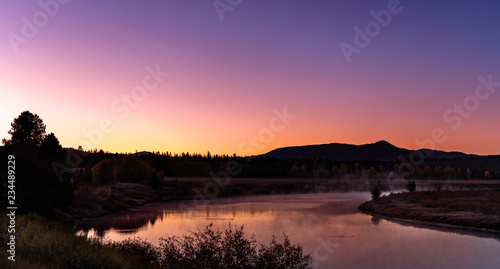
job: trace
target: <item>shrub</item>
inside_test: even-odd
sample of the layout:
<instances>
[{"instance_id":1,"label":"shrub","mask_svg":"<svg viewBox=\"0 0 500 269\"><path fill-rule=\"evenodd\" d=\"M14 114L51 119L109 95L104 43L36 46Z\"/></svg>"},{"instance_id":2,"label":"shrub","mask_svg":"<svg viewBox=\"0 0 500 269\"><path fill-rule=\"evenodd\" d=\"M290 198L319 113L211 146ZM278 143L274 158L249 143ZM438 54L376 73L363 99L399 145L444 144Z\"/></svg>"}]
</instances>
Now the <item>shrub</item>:
<instances>
[{"instance_id":1,"label":"shrub","mask_svg":"<svg viewBox=\"0 0 500 269\"><path fill-rule=\"evenodd\" d=\"M215 231L212 229L212 225L208 225L203 231L199 230L181 238L177 237L162 238L160 243L161 253L161 267L172 268L249 268L247 269L260 268L282 269L289 268L311 268L308 266L312 263L312 259L310 255L303 255L301 246L291 244L289 239L285 234L285 239L284 243L278 243L274 236L269 246L261 245L261 249L257 250L256 240L253 235L248 239L244 236L243 227L234 230L229 224L229 228L223 233L219 230Z\"/></svg>"},{"instance_id":2,"label":"shrub","mask_svg":"<svg viewBox=\"0 0 500 269\"><path fill-rule=\"evenodd\" d=\"M213 230L211 224L203 230L181 237L170 237L166 239L160 239L160 247L155 247L150 243L138 238L129 239L118 242L98 238L88 239L84 236L75 234L75 230L60 223L50 221L35 214L16 216L16 225L19 224L16 233L16 259L20 259L33 268L38 268L44 264L48 268L194 268L246 268L250 269L265 268L275 269L294 268L304 269L311 268L312 259L310 255L304 255L301 246L291 244L289 238L285 235L284 243L279 243L274 236L269 246L262 245L258 250L256 241L253 235L249 238L245 237L243 227L235 229L231 226L223 232ZM5 215L0 217L0 225L6 227L8 219ZM0 231L0 243L5 244L6 232Z\"/></svg>"},{"instance_id":3,"label":"shrub","mask_svg":"<svg viewBox=\"0 0 500 269\"><path fill-rule=\"evenodd\" d=\"M152 173L150 179L149 184L150 182L150 186L154 189L157 189L159 186L159 181L158 177L156 173Z\"/></svg>"},{"instance_id":4,"label":"shrub","mask_svg":"<svg viewBox=\"0 0 500 269\"><path fill-rule=\"evenodd\" d=\"M136 260L141 260L148 264L152 265L157 264L160 254L158 248L154 247L151 243L144 241L142 239L133 237L135 238L129 238L123 241L117 242L111 242L103 244L109 246L118 251L124 253L130 257L132 257Z\"/></svg>"},{"instance_id":5,"label":"shrub","mask_svg":"<svg viewBox=\"0 0 500 269\"><path fill-rule=\"evenodd\" d=\"M150 176L154 171L152 167L147 163L137 158L128 156L124 156L116 159L114 159L113 172L113 176L116 181L127 182L131 182L148 181Z\"/></svg>"},{"instance_id":6,"label":"shrub","mask_svg":"<svg viewBox=\"0 0 500 269\"><path fill-rule=\"evenodd\" d=\"M378 186L376 186L371 189L371 193L372 199L376 201L377 200L380 198L381 192Z\"/></svg>"},{"instance_id":7,"label":"shrub","mask_svg":"<svg viewBox=\"0 0 500 269\"><path fill-rule=\"evenodd\" d=\"M137 158L128 156L124 156L119 158L113 159L107 159L100 162L95 165L92 169L92 173L95 179L101 184L106 184L110 183L114 181L125 182L132 182L149 181L151 175L154 171L152 167L147 163Z\"/></svg>"},{"instance_id":8,"label":"shrub","mask_svg":"<svg viewBox=\"0 0 500 269\"><path fill-rule=\"evenodd\" d=\"M442 190L442 184L441 183L437 183L435 184L434 184L436 191L439 192Z\"/></svg>"},{"instance_id":9,"label":"shrub","mask_svg":"<svg viewBox=\"0 0 500 269\"><path fill-rule=\"evenodd\" d=\"M303 269L310 268L309 265L313 260L311 256L309 255L304 256L302 253L302 248L297 245L291 245L289 238L285 235L284 243L278 243L273 235L272 241L269 246L262 245L258 253L258 260L255 268L281 269L292 268Z\"/></svg>"},{"instance_id":10,"label":"shrub","mask_svg":"<svg viewBox=\"0 0 500 269\"><path fill-rule=\"evenodd\" d=\"M406 188L409 192L414 192L416 188L416 184L415 181L409 181L408 183L407 181Z\"/></svg>"},{"instance_id":11,"label":"shrub","mask_svg":"<svg viewBox=\"0 0 500 269\"><path fill-rule=\"evenodd\" d=\"M91 168L91 171L94 178L95 179L101 184L107 184L113 181L112 166L112 160L108 159L100 162Z\"/></svg>"}]
</instances>

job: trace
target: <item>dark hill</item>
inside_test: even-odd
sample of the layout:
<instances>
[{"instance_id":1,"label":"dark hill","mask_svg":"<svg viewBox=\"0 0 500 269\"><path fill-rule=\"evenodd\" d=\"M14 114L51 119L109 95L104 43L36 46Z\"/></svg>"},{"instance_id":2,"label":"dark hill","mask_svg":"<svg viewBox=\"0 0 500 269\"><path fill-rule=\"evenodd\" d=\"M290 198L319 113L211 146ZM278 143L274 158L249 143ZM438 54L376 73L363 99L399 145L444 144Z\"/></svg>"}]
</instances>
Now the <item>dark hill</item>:
<instances>
[{"instance_id":1,"label":"dark hill","mask_svg":"<svg viewBox=\"0 0 500 269\"><path fill-rule=\"evenodd\" d=\"M401 148L395 146L386 141L382 140L375 143L361 145L343 144L337 143L317 145L298 146L279 148L271 151L261 156L265 157L276 158L305 159L320 159L343 160L362 160L385 161L390 161L397 160L400 156L407 158L411 154L412 150ZM459 152L448 152L425 149L418 150L423 154L428 154L430 158L462 158L474 156ZM418 154L416 158L418 161Z\"/></svg>"}]
</instances>

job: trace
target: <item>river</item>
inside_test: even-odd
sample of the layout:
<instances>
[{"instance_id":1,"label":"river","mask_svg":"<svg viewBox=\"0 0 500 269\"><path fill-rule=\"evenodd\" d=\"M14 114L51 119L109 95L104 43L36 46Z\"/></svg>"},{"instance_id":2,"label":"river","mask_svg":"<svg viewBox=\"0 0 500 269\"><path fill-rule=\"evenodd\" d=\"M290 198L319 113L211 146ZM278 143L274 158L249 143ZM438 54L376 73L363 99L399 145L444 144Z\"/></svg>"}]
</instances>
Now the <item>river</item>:
<instances>
[{"instance_id":1,"label":"river","mask_svg":"<svg viewBox=\"0 0 500 269\"><path fill-rule=\"evenodd\" d=\"M100 218L82 223L79 227L80 231L88 236L103 236L115 240L121 240L131 237L140 237L158 246L159 237L180 236L212 224L223 231L229 224L237 226L243 225L246 235L254 234L258 243L268 244L274 234L280 242L284 238L283 233L289 236L292 243L302 245L305 253L311 254L315 261L313 268L496 268L500 268L500 233L492 233L388 220L362 213L357 210L357 206L370 198L370 193L335 193L245 197L210 200L208 204L193 206L192 201L182 201L150 204L135 210Z\"/></svg>"}]
</instances>

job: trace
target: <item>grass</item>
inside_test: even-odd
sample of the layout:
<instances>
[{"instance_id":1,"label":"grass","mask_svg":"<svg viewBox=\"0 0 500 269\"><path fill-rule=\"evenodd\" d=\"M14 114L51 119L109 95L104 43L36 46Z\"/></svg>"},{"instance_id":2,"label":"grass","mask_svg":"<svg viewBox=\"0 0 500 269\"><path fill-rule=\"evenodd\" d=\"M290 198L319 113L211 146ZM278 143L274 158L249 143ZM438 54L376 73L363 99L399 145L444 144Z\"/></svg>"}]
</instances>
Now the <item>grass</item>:
<instances>
[{"instance_id":1,"label":"grass","mask_svg":"<svg viewBox=\"0 0 500 269\"><path fill-rule=\"evenodd\" d=\"M492 190L445 191L433 191L407 192L380 197L377 201L366 202L358 207L361 211L379 214L391 217L457 225L498 230L500 230L500 188Z\"/></svg>"},{"instance_id":2,"label":"grass","mask_svg":"<svg viewBox=\"0 0 500 269\"><path fill-rule=\"evenodd\" d=\"M258 249L253 234L249 239L244 235L243 227L236 229L230 226L224 232L213 230L212 225L182 237L169 237L165 239L160 239L160 247L156 247L149 243L138 238L134 238L118 242L99 239L89 239L85 237L76 235L74 230L60 222L50 221L32 213L16 217L16 262L7 261L7 255L1 255L0 262L0 268L153 268L246 268L250 269L263 268L277 269L294 268L308 268L312 261L311 255L303 255L301 246L291 244L287 236L282 244L273 237L269 246L262 245ZM0 251L6 252L6 231L2 231ZM0 218L0 224L5 227L7 223L6 215Z\"/></svg>"},{"instance_id":3,"label":"grass","mask_svg":"<svg viewBox=\"0 0 500 269\"><path fill-rule=\"evenodd\" d=\"M96 240L88 240L84 237L74 235L74 230L60 223L49 221L44 218L34 214L29 214L25 216L17 216L16 221L16 258L21 260L13 263L9 261L4 261L4 264L19 266L22 268L82 268L160 268L150 263L146 257L139 255L139 253L126 248L120 248L110 243L106 244ZM2 218L2 225L6 224L6 218ZM143 245L140 249L145 249L149 246ZM129 241L127 245L133 245ZM5 246L4 241L1 246Z\"/></svg>"}]
</instances>

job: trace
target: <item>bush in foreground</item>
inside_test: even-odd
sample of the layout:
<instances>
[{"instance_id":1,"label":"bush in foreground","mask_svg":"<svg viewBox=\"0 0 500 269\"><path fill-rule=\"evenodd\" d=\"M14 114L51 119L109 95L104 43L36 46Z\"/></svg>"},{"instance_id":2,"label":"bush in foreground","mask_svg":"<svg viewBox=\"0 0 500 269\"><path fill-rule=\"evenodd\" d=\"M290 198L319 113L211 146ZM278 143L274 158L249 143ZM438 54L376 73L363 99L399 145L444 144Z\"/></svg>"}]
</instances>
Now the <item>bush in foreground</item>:
<instances>
[{"instance_id":1,"label":"bush in foreground","mask_svg":"<svg viewBox=\"0 0 500 269\"><path fill-rule=\"evenodd\" d=\"M211 224L203 230L199 230L181 238L177 237L161 238L160 248L161 254L161 259L160 263L167 268L212 268L216 269L235 268L263 268L274 269L297 268L311 268L308 266L312 263L312 259L310 255L303 255L302 247L298 245L292 245L289 239L286 235L283 243L277 242L274 236L269 246L261 245L260 249L257 249L256 241L253 234L249 240L244 236L243 225L238 229L233 229L230 224L229 227L223 234L220 230L214 231Z\"/></svg>"},{"instance_id":2,"label":"bush in foreground","mask_svg":"<svg viewBox=\"0 0 500 269\"><path fill-rule=\"evenodd\" d=\"M308 268L312 261L311 255L303 255L301 246L291 244L286 235L283 243L277 242L274 236L269 246L262 245L258 250L253 234L249 240L244 236L243 227L234 230L231 226L224 232L213 230L211 225L202 230L182 237L170 237L166 239L161 239L160 247L156 247L149 243L137 238L114 242L104 239L93 239L89 240L84 236L77 236L74 230L60 223L50 221L35 214L30 214L25 216L17 216L16 223L17 228L16 235L17 251L16 260L21 259L24 268L39 268L43 266L50 268L268 268L272 269L291 268ZM5 246L6 231L2 231L0 238L1 244ZM0 258L0 265L12 265L5 259ZM4 215L0 220L0 224L6 226L7 220ZM1 246L0 250L5 251Z\"/></svg>"}]
</instances>

